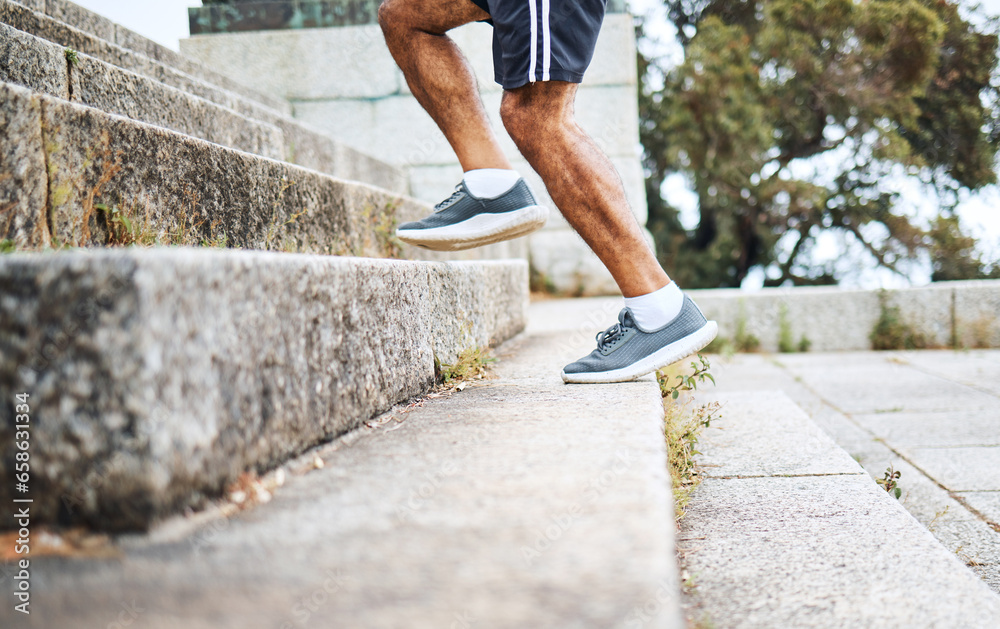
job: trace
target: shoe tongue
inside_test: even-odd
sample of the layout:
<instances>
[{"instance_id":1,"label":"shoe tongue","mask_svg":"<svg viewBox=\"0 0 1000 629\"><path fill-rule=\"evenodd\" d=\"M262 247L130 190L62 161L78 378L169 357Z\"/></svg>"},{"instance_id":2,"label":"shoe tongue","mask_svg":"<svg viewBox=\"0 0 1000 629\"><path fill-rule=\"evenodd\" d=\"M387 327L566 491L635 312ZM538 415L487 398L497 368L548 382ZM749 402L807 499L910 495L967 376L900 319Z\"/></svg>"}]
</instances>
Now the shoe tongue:
<instances>
[{"instance_id":1,"label":"shoe tongue","mask_svg":"<svg viewBox=\"0 0 1000 629\"><path fill-rule=\"evenodd\" d=\"M624 327L637 327L634 316L629 308L624 308L619 315L619 323Z\"/></svg>"}]
</instances>

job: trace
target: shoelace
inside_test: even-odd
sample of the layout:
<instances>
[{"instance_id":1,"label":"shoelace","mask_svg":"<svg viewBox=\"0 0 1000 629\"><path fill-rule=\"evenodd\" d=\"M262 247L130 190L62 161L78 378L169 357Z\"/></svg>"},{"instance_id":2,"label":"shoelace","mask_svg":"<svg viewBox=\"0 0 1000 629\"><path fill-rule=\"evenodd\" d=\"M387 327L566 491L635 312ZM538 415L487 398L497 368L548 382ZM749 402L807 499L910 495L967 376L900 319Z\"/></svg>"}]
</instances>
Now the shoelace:
<instances>
[{"instance_id":1,"label":"shoelace","mask_svg":"<svg viewBox=\"0 0 1000 629\"><path fill-rule=\"evenodd\" d=\"M459 185L448 199L446 199L438 204L434 208L435 212L439 212L451 205L464 195L461 185Z\"/></svg>"},{"instance_id":2,"label":"shoelace","mask_svg":"<svg viewBox=\"0 0 1000 629\"><path fill-rule=\"evenodd\" d=\"M625 322L625 317L626 311L623 310L619 315L619 322L613 325L606 330L597 334L596 338L598 349L602 350L616 342L625 332L626 327Z\"/></svg>"}]
</instances>

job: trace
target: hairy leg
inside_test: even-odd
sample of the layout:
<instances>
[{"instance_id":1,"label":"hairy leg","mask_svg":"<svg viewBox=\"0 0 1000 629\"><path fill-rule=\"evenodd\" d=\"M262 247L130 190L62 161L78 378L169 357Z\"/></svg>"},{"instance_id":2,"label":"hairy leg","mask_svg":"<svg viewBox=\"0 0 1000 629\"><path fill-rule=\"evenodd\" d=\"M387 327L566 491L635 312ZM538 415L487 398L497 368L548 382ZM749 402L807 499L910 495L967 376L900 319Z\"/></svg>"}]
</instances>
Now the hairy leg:
<instances>
[{"instance_id":1,"label":"hairy leg","mask_svg":"<svg viewBox=\"0 0 1000 629\"><path fill-rule=\"evenodd\" d=\"M628 205L621 179L608 158L575 121L574 106L577 84L552 81L531 84L504 93L501 114L505 127L523 155L542 178L553 200L567 220L608 268L626 298L653 292L669 284L670 280L656 259Z\"/></svg>"},{"instance_id":2,"label":"hairy leg","mask_svg":"<svg viewBox=\"0 0 1000 629\"><path fill-rule=\"evenodd\" d=\"M379 20L388 48L402 71L413 94L437 124L451 145L465 171L484 168L512 168L499 145L483 106L474 74L467 60L457 46L445 33L450 29L472 22L487 19L489 15L469 0L385 0L379 8Z\"/></svg>"}]
</instances>

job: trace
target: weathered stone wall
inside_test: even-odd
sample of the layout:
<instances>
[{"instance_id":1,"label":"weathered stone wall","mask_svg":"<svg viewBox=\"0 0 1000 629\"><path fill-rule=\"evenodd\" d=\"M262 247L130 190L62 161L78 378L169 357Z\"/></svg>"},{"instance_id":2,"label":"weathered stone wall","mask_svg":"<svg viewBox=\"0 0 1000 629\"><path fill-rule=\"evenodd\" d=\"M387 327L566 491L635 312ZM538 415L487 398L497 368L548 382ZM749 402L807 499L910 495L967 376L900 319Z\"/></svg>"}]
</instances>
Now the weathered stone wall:
<instances>
[{"instance_id":1,"label":"weathered stone wall","mask_svg":"<svg viewBox=\"0 0 1000 629\"><path fill-rule=\"evenodd\" d=\"M258 91L283 96L292 103L296 117L358 149L409 171L412 195L427 202L437 202L449 194L463 173L447 141L414 98L385 46L380 29L375 23L331 28L271 30L194 36L181 42L182 52L223 74ZM636 49L631 15L609 12L600 37L594 61L578 94L577 113L582 126L596 139L621 174L630 203L639 223L646 224L647 208L638 132ZM503 129L498 113L502 90L493 80L492 28L485 24L470 24L451 32L454 39L470 59L478 78L484 103L508 156L553 211L546 229L530 238L532 264L560 290L611 294L617 290L609 274L556 210L537 175L531 170Z\"/></svg>"},{"instance_id":2,"label":"weathered stone wall","mask_svg":"<svg viewBox=\"0 0 1000 629\"><path fill-rule=\"evenodd\" d=\"M775 288L749 293L734 289L690 291L707 317L719 321L720 336L733 341L739 330L758 339L762 351L777 352L782 329L796 345L804 336L809 342L811 351L856 351L872 349L871 334L885 307L898 310L898 321L919 336L929 348L957 347L961 348L1000 347L1000 281L938 282L925 287L890 291L848 290L832 287L803 287L788 289Z\"/></svg>"},{"instance_id":3,"label":"weathered stone wall","mask_svg":"<svg viewBox=\"0 0 1000 629\"><path fill-rule=\"evenodd\" d=\"M525 325L527 306L527 266L523 261L436 263L190 249L132 250L0 256L0 400L27 392L32 410L32 512L34 522L86 523L103 528L142 528L156 518L218 493L245 470L265 470L314 445L352 429L396 403L425 392L435 381L434 362L453 363L461 350L498 343L518 333ZM12 404L0 405L0 460L10 463L14 457ZM9 504L13 463L0 467L0 500Z\"/></svg>"}]
</instances>

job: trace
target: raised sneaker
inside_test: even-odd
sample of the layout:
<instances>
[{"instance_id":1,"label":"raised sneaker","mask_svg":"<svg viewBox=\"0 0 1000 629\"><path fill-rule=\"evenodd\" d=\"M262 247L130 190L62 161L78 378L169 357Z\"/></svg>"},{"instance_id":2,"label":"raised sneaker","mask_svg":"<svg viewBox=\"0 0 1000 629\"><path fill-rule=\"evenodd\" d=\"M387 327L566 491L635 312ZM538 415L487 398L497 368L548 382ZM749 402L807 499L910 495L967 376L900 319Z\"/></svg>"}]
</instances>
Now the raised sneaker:
<instances>
[{"instance_id":1,"label":"raised sneaker","mask_svg":"<svg viewBox=\"0 0 1000 629\"><path fill-rule=\"evenodd\" d=\"M434 213L419 221L406 223L397 228L397 237L406 243L434 250L453 251L468 249L523 236L543 227L548 217L548 209L538 203L524 179L520 179L510 190L494 198L481 198L473 195L462 181L449 198L435 206Z\"/></svg>"},{"instance_id":2,"label":"raised sneaker","mask_svg":"<svg viewBox=\"0 0 1000 629\"><path fill-rule=\"evenodd\" d=\"M597 348L587 356L563 368L562 377L565 383L605 383L630 381L690 356L707 346L717 336L718 328L716 322L707 320L700 310L690 298L685 296L682 310L671 322L659 329L650 331L640 328L634 319L631 310L626 308L619 313L619 322L597 336Z\"/></svg>"}]
</instances>

